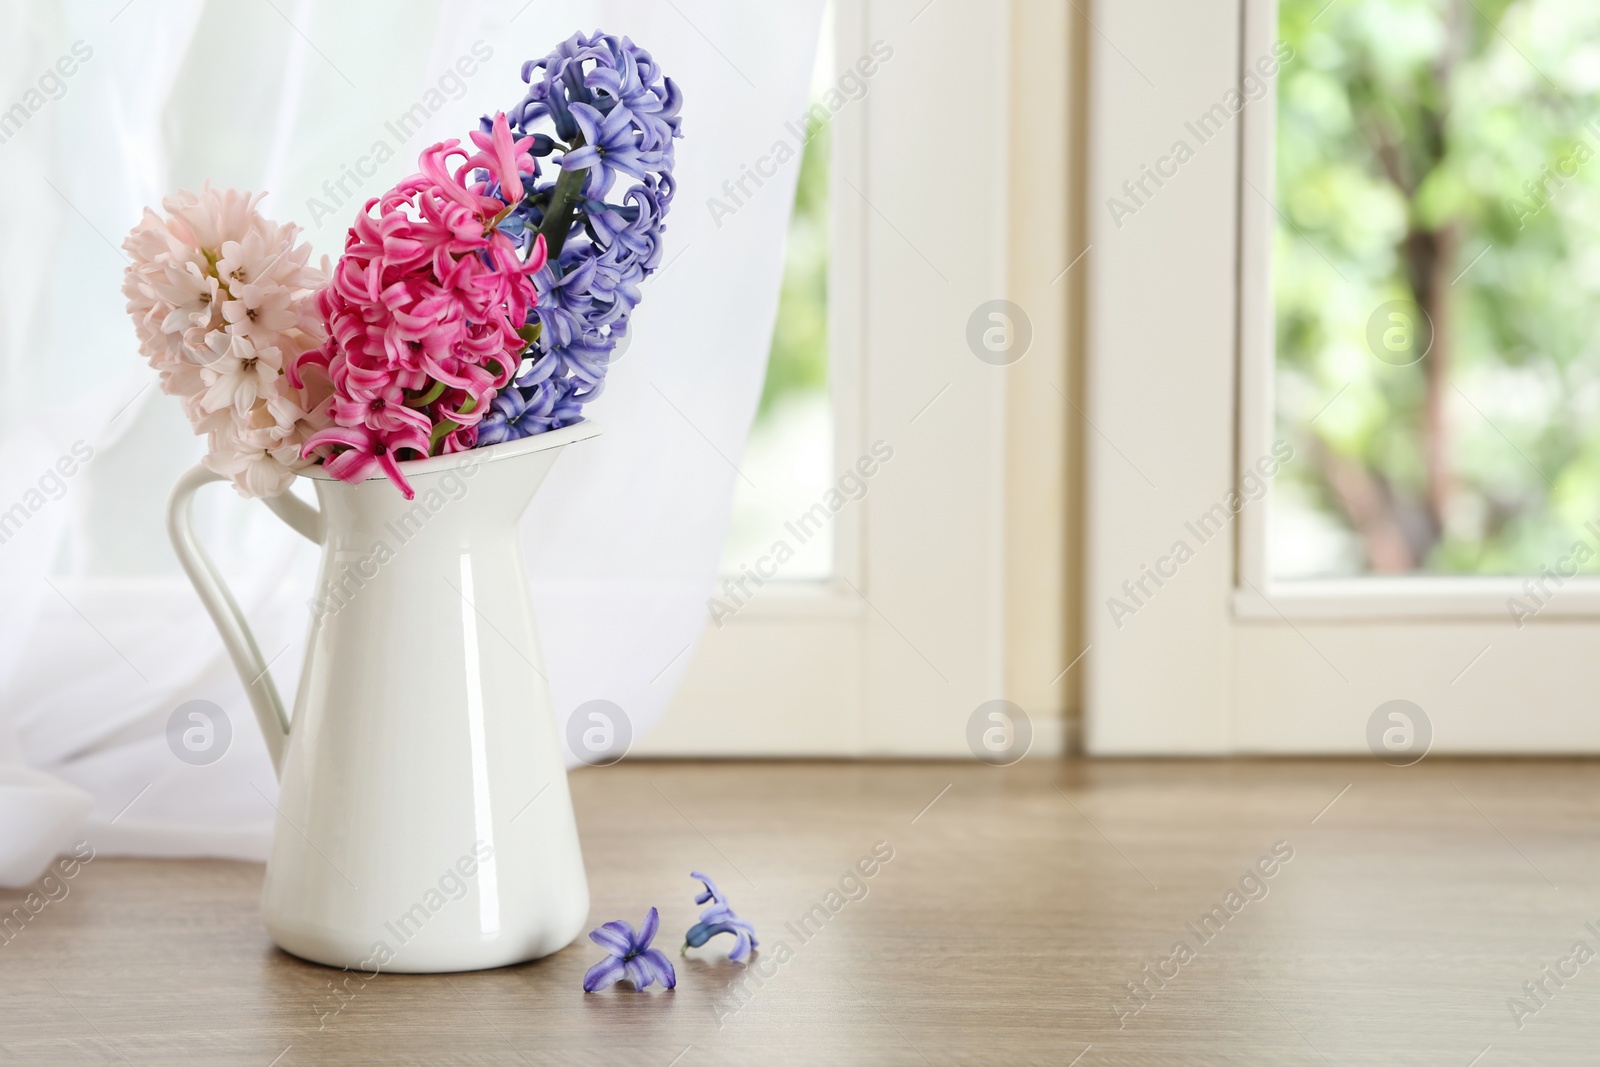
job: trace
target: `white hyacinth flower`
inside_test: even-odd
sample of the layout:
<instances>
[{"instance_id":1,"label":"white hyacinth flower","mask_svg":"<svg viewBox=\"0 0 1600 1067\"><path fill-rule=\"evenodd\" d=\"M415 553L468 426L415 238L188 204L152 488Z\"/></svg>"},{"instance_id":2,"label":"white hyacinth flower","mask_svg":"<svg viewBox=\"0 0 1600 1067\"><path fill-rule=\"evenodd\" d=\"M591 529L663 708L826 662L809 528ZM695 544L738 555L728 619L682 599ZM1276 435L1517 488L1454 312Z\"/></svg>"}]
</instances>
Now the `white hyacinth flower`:
<instances>
[{"instance_id":1,"label":"white hyacinth flower","mask_svg":"<svg viewBox=\"0 0 1600 1067\"><path fill-rule=\"evenodd\" d=\"M122 285L142 353L159 373L162 391L179 398L197 433L206 434L212 448L206 465L232 478L241 495L273 495L285 490L304 463L299 447L310 434L328 424L325 381L302 390L292 387L283 375L287 362L320 345L325 337L314 297L326 283L326 258L320 270L310 264L310 244L298 243L299 227L271 222L256 210L261 196L203 186L199 192L182 191L163 201L164 216L149 209L122 245L131 259Z\"/></svg>"},{"instance_id":2,"label":"white hyacinth flower","mask_svg":"<svg viewBox=\"0 0 1600 1067\"><path fill-rule=\"evenodd\" d=\"M207 411L216 411L231 407L242 416L246 415L259 398L266 398L276 393L282 366L281 352L275 347L257 348L245 335L234 333L215 333L208 336L208 344L212 357L201 369L201 377L207 388L200 405Z\"/></svg>"}]
</instances>

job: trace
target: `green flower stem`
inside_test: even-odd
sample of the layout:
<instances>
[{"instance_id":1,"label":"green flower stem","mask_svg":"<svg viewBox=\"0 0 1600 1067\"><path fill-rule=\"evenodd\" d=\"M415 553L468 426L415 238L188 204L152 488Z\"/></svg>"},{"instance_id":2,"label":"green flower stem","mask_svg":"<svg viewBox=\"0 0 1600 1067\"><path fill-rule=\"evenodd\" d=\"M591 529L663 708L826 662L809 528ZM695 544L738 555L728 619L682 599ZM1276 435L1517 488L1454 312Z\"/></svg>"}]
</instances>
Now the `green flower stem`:
<instances>
[{"instance_id":1,"label":"green flower stem","mask_svg":"<svg viewBox=\"0 0 1600 1067\"><path fill-rule=\"evenodd\" d=\"M588 176L588 170L563 170L556 183L552 199L538 234L544 237L548 258L553 261L558 257L574 221L577 206L582 197L582 191ZM577 135L571 148L581 147L584 143L582 136Z\"/></svg>"},{"instance_id":2,"label":"green flower stem","mask_svg":"<svg viewBox=\"0 0 1600 1067\"><path fill-rule=\"evenodd\" d=\"M406 406L414 408L421 408L437 399L446 390L444 383L436 380L431 388L423 395L405 400Z\"/></svg>"},{"instance_id":3,"label":"green flower stem","mask_svg":"<svg viewBox=\"0 0 1600 1067\"><path fill-rule=\"evenodd\" d=\"M442 438L460 427L461 425L450 420L443 420L434 427L430 435L428 455L432 456L437 454L436 450ZM466 414L470 413L476 408L476 398L469 397L466 403L459 413Z\"/></svg>"}]
</instances>

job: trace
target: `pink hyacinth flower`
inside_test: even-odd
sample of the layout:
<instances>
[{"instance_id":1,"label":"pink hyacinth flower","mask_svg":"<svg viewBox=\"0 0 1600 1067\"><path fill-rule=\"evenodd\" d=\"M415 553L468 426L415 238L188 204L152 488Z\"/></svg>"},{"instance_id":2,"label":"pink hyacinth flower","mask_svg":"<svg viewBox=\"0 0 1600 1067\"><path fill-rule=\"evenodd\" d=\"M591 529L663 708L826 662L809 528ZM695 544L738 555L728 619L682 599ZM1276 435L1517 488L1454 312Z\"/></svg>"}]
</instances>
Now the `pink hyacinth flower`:
<instances>
[{"instance_id":1,"label":"pink hyacinth flower","mask_svg":"<svg viewBox=\"0 0 1600 1067\"><path fill-rule=\"evenodd\" d=\"M532 136L513 140L505 114L501 112L494 117L491 132L471 131L470 138L480 151L468 159L466 166L484 168L497 181L508 204L515 204L523 198L524 188L521 179L521 173L533 174L534 167L530 149L533 143Z\"/></svg>"},{"instance_id":2,"label":"pink hyacinth flower","mask_svg":"<svg viewBox=\"0 0 1600 1067\"><path fill-rule=\"evenodd\" d=\"M305 453L309 455L320 449L343 445L343 449L325 461L324 468L330 475L346 482L359 482L365 480L377 466L398 486L407 501L415 498L415 493L399 468L396 453L402 449L412 449L425 456L428 450L427 435L418 429L408 427L390 435L381 435L364 427L354 426L333 426L319 432L306 444Z\"/></svg>"},{"instance_id":3,"label":"pink hyacinth flower","mask_svg":"<svg viewBox=\"0 0 1600 1067\"><path fill-rule=\"evenodd\" d=\"M504 115L496 116L490 132L472 134L478 153L470 155L454 138L428 147L419 156L419 172L367 205L347 234L345 251L316 304L326 326L327 342L292 361L286 375L297 386L305 369L321 367L335 387L329 410L337 424L306 439L305 455L324 455L326 468L337 477L359 481L377 464L411 495L398 471L396 451L409 448L422 456L464 450L476 443L476 425L515 375L528 342L521 334L537 301L533 275L545 265L546 249L540 237L525 262L511 238L493 228L503 212L523 196L522 176L535 173L531 138L513 139ZM487 170L490 181L468 183L472 171ZM497 184L504 199L488 194Z\"/></svg>"}]
</instances>

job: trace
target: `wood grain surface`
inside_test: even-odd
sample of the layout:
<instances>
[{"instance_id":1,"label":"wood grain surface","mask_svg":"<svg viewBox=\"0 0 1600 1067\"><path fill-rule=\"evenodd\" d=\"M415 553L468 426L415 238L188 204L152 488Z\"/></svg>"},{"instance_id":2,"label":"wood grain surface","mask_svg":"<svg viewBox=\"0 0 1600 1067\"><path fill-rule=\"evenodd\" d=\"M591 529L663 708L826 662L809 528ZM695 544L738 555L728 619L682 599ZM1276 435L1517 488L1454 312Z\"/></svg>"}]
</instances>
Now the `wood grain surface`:
<instances>
[{"instance_id":1,"label":"wood grain surface","mask_svg":"<svg viewBox=\"0 0 1600 1067\"><path fill-rule=\"evenodd\" d=\"M601 955L586 939L534 965L448 976L379 975L336 998L337 971L303 963L273 948L258 921L261 866L234 862L95 859L0 947L0 1062L28 1064L578 1064L691 1067L704 1064L1036 1065L1536 1065L1600 1063L1600 963L1575 960L1575 941L1600 952L1600 765L1586 762L1429 761L1400 770L1369 761L1041 762L999 770L971 764L625 763L572 776L591 880L594 922L662 909L660 944L679 961L677 990L580 992L581 976ZM761 951L746 968L720 960L710 947L677 957L682 931L696 919L691 868L711 872L761 936ZM894 857L850 877L879 841ZM9 913L26 895L6 890L0 904Z\"/></svg>"}]
</instances>

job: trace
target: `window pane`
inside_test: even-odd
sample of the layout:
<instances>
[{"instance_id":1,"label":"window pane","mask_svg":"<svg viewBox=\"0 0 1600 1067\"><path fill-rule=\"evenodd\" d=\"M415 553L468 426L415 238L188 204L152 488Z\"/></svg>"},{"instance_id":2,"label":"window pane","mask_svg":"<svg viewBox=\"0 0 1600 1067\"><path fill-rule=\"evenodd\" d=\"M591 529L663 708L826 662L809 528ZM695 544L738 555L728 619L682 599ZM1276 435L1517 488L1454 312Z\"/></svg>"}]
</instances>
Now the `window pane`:
<instances>
[{"instance_id":1,"label":"window pane","mask_svg":"<svg viewBox=\"0 0 1600 1067\"><path fill-rule=\"evenodd\" d=\"M829 129L814 128L801 156L796 199L787 240L784 279L760 407L741 468L746 478L737 480L730 535L723 557L723 573L734 576L773 553L775 541L784 541L795 555L777 567L780 580L821 580L833 576L834 532L831 523L812 533L814 522L807 525L804 541L789 528L820 501L833 484L833 424L828 377L828 347ZM824 86L833 76L831 18L824 20L816 70Z\"/></svg>"},{"instance_id":2,"label":"window pane","mask_svg":"<svg viewBox=\"0 0 1600 1067\"><path fill-rule=\"evenodd\" d=\"M1600 570L1600 537L1583 526L1600 515L1600 330L1600 126L1592 110L1600 80L1600 4L1582 0L1281 0L1279 33L1295 52L1278 74L1277 227L1274 243L1278 433L1295 444L1296 458L1279 473L1271 543L1272 573L1280 578L1378 573L1535 574L1587 541L1583 569Z\"/></svg>"}]
</instances>

